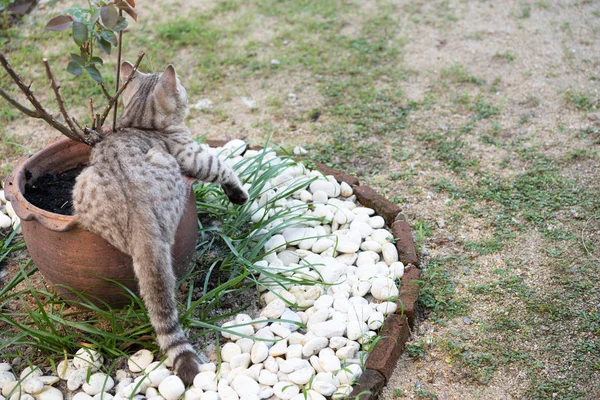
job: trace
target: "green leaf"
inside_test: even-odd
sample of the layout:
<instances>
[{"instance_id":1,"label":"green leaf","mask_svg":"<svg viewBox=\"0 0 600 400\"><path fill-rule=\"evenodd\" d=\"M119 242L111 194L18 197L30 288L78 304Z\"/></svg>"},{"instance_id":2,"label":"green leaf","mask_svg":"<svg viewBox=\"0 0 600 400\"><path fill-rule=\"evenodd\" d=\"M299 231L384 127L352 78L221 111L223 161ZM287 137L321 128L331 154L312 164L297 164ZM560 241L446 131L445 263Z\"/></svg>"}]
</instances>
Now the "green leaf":
<instances>
[{"instance_id":1,"label":"green leaf","mask_svg":"<svg viewBox=\"0 0 600 400\"><path fill-rule=\"evenodd\" d=\"M102 38L114 46L117 46L118 42L116 35L111 31L107 30L103 30L102 33Z\"/></svg>"},{"instance_id":2,"label":"green leaf","mask_svg":"<svg viewBox=\"0 0 600 400\"><path fill-rule=\"evenodd\" d=\"M98 57L93 57L89 60L89 64L98 65L103 65L103 61L102 58Z\"/></svg>"},{"instance_id":3,"label":"green leaf","mask_svg":"<svg viewBox=\"0 0 600 400\"><path fill-rule=\"evenodd\" d=\"M109 29L113 29L117 23L119 18L119 12L117 8L114 4L109 4L109 5L102 7L100 12L103 24Z\"/></svg>"},{"instance_id":4,"label":"green leaf","mask_svg":"<svg viewBox=\"0 0 600 400\"><path fill-rule=\"evenodd\" d=\"M100 73L97 68L93 65L85 67L85 68L87 72L92 79L98 83L101 83L102 81L102 77Z\"/></svg>"},{"instance_id":5,"label":"green leaf","mask_svg":"<svg viewBox=\"0 0 600 400\"><path fill-rule=\"evenodd\" d=\"M82 66L86 65L86 63L85 59L81 56L74 53L71 53L71 57L72 61Z\"/></svg>"},{"instance_id":6,"label":"green leaf","mask_svg":"<svg viewBox=\"0 0 600 400\"><path fill-rule=\"evenodd\" d=\"M125 29L128 25L128 21L124 18L125 17L119 16L119 19L115 26L113 28L114 31L118 32Z\"/></svg>"},{"instance_id":7,"label":"green leaf","mask_svg":"<svg viewBox=\"0 0 600 400\"><path fill-rule=\"evenodd\" d=\"M72 32L74 41L77 45L82 46L88 39L88 31L87 26L83 23L76 21L73 24L73 28Z\"/></svg>"},{"instance_id":8,"label":"green leaf","mask_svg":"<svg viewBox=\"0 0 600 400\"><path fill-rule=\"evenodd\" d=\"M81 75L82 71L82 66L76 62L75 61L71 61L68 63L67 70L67 71L73 75L77 76Z\"/></svg>"},{"instance_id":9,"label":"green leaf","mask_svg":"<svg viewBox=\"0 0 600 400\"><path fill-rule=\"evenodd\" d=\"M106 54L110 54L111 50L111 44L102 38L98 38L98 42L97 40L98 45Z\"/></svg>"},{"instance_id":10,"label":"green leaf","mask_svg":"<svg viewBox=\"0 0 600 400\"><path fill-rule=\"evenodd\" d=\"M69 28L73 23L73 19L67 16L62 15L54 18L49 21L45 27L46 30L51 31L63 31Z\"/></svg>"},{"instance_id":11,"label":"green leaf","mask_svg":"<svg viewBox=\"0 0 600 400\"><path fill-rule=\"evenodd\" d=\"M96 8L90 16L90 24L95 24L100 18L100 10Z\"/></svg>"}]
</instances>

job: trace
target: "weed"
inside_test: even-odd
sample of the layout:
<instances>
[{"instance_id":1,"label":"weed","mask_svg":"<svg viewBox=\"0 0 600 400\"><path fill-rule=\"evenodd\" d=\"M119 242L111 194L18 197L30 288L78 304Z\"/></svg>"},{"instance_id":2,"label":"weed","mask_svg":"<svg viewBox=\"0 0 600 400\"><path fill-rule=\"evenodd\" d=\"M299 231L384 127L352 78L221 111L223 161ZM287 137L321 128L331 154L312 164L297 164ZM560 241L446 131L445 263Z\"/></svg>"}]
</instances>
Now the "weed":
<instances>
[{"instance_id":1,"label":"weed","mask_svg":"<svg viewBox=\"0 0 600 400\"><path fill-rule=\"evenodd\" d=\"M571 107L583 112L590 112L598 108L599 104L599 99L593 99L589 94L579 92L575 92L568 90L564 94L566 104Z\"/></svg>"},{"instance_id":2,"label":"weed","mask_svg":"<svg viewBox=\"0 0 600 400\"><path fill-rule=\"evenodd\" d=\"M463 299L455 298L455 290L456 286L446 268L449 263L456 263L463 258L453 257L447 257L442 259L438 258L431 259L420 285L419 302L422 306L433 312L432 319L439 320L451 319L458 315L464 315L469 309L467 302Z\"/></svg>"},{"instance_id":3,"label":"weed","mask_svg":"<svg viewBox=\"0 0 600 400\"><path fill-rule=\"evenodd\" d=\"M505 61L511 62L515 60L515 57L513 53L509 51L507 51L502 53L498 52L494 55L494 58L506 60Z\"/></svg>"}]
</instances>

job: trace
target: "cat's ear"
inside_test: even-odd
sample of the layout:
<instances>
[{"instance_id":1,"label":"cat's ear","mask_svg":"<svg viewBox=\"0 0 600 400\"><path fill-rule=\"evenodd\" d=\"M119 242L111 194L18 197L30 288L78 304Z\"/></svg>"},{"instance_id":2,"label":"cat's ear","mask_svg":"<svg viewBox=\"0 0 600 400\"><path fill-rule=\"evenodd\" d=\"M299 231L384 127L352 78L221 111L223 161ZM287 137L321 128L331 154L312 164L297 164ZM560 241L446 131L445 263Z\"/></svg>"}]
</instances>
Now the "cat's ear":
<instances>
[{"instance_id":1,"label":"cat's ear","mask_svg":"<svg viewBox=\"0 0 600 400\"><path fill-rule=\"evenodd\" d=\"M179 91L177 79L177 75L174 66L171 64L169 64L161 76L160 82L164 89L171 93L178 93Z\"/></svg>"},{"instance_id":2,"label":"cat's ear","mask_svg":"<svg viewBox=\"0 0 600 400\"><path fill-rule=\"evenodd\" d=\"M131 75L135 69L134 65L127 61L124 61L121 65L121 77L124 81L128 79Z\"/></svg>"}]
</instances>

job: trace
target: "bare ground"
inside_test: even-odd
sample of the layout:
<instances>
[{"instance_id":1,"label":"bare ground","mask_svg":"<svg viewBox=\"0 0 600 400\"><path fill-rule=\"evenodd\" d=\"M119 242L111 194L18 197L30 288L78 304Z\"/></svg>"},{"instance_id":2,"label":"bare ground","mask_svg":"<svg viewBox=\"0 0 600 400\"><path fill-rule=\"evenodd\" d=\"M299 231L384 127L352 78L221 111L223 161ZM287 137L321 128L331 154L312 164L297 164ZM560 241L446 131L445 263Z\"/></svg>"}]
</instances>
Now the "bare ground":
<instances>
[{"instance_id":1,"label":"bare ground","mask_svg":"<svg viewBox=\"0 0 600 400\"><path fill-rule=\"evenodd\" d=\"M170 1L157 8L141 4L146 10L132 47L149 45L147 67L158 70L169 61L176 64L192 105L205 98L214 104L209 109L191 110L189 124L195 135L210 138L245 138L262 145L268 136L285 147L306 146L312 158L345 168L401 205L411 224L423 259L422 314L407 350L381 397L385 399L411 398L445 399L600 398L600 324L598 267L600 256L600 177L598 113L600 69L600 3L588 0L520 1L447 0L390 2L373 0L306 3L207 1L187 9L183 2ZM17 117L4 118L1 167L4 175L26 148L34 152L52 135L45 126ZM57 57L55 48L36 48L39 54ZM22 62L33 76L42 77L30 61ZM35 13L33 22L44 19L48 10ZM187 32L186 20L199 29ZM14 58L19 58L19 50L13 46ZM28 42L20 37L12 43Z\"/></svg>"}]
</instances>

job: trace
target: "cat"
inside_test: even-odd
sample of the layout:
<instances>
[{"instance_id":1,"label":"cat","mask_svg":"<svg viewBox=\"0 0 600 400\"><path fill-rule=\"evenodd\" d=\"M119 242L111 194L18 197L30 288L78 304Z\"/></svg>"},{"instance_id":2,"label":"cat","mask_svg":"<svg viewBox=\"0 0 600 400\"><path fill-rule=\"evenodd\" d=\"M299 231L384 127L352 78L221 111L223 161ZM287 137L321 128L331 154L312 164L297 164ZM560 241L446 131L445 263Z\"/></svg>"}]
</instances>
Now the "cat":
<instances>
[{"instance_id":1,"label":"cat","mask_svg":"<svg viewBox=\"0 0 600 400\"><path fill-rule=\"evenodd\" d=\"M145 303L161 349L171 359L175 371L185 384L191 384L199 369L200 362L178 321L174 289L176 281L172 267L171 252L177 227L183 212L186 194L182 173L202 181L220 184L231 202L242 205L248 201L248 193L229 166L193 140L184 120L187 113L187 92L180 83L174 68L171 64L161 73L140 73L128 62L123 62L120 73L124 82L133 73L133 78L123 93L124 110L118 121L117 129L92 149L89 164L78 177L73 192L73 202L77 223L86 229L101 236L118 249L132 257L134 270L138 281L140 294Z\"/></svg>"}]
</instances>

